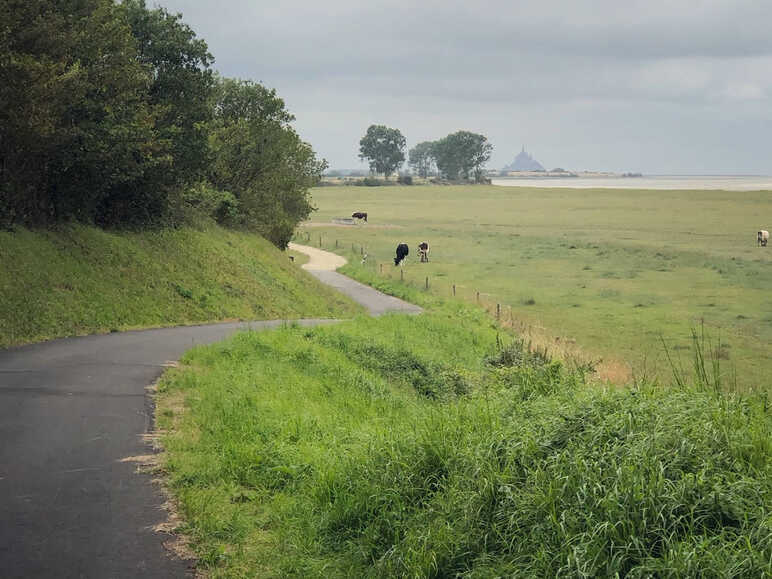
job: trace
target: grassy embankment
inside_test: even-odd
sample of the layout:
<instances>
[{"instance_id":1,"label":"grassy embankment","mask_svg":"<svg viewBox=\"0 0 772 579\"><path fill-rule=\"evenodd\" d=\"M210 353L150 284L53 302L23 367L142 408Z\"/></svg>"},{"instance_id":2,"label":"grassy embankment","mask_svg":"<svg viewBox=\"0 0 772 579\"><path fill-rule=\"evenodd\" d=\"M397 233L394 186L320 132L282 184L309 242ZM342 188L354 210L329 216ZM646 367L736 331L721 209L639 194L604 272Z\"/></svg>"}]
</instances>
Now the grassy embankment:
<instances>
[{"instance_id":1,"label":"grassy embankment","mask_svg":"<svg viewBox=\"0 0 772 579\"><path fill-rule=\"evenodd\" d=\"M0 232L0 348L58 337L136 328L189 324L230 319L260 319L314 317L348 317L361 310L356 305L319 283L290 263L287 256L260 237L212 227L203 231L188 229L135 233L116 233L80 226L72 226L53 231L32 231Z\"/></svg>"},{"instance_id":2,"label":"grassy embankment","mask_svg":"<svg viewBox=\"0 0 772 579\"><path fill-rule=\"evenodd\" d=\"M313 191L319 209L307 231L314 246L322 235L324 247L334 251L336 238L341 248L365 245L372 272L383 262L384 274L399 278L399 271L390 264L398 241L409 242L412 254L404 272L406 280L420 286L429 275L432 291L448 297L455 282L459 297L474 301L477 290L488 304L502 303L507 321L511 310L515 327L537 343L592 359L603 358L602 374L617 381L644 376L668 379L669 369L662 344L662 336L676 355L681 352L687 365L692 328L704 324L711 336L723 344L713 352L727 372L734 366L740 387L766 386L772 369L772 248L757 248L754 234L772 212L771 192L590 190L544 189L509 187L325 187ZM369 224L352 227L333 227L330 218L349 215L355 210L369 211ZM424 239L431 244L430 264L416 264L416 245Z\"/></svg>"},{"instance_id":3,"label":"grassy embankment","mask_svg":"<svg viewBox=\"0 0 772 579\"><path fill-rule=\"evenodd\" d=\"M226 342L187 353L180 368L168 372L160 385L158 416L166 450L165 467L202 566L216 577L495 577L616 576L759 577L772 575L772 418L766 396L720 393L711 376L698 386L620 389L584 385L584 375L526 351L510 337L496 330L482 310L456 302L442 302L419 290L381 279L391 290L428 308L424 315L365 318L330 327L241 334Z\"/></svg>"}]
</instances>

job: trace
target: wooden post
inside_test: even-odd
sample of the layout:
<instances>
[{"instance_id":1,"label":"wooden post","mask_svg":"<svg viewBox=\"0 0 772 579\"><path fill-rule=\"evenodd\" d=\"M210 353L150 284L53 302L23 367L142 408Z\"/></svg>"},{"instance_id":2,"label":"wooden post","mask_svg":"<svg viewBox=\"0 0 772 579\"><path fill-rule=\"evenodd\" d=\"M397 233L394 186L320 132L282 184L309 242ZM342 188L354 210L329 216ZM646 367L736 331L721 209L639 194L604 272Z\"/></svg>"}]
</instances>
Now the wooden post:
<instances>
[{"instance_id":1,"label":"wooden post","mask_svg":"<svg viewBox=\"0 0 772 579\"><path fill-rule=\"evenodd\" d=\"M364 250L363 246L360 246L360 255L363 255L364 254Z\"/></svg>"},{"instance_id":2,"label":"wooden post","mask_svg":"<svg viewBox=\"0 0 772 579\"><path fill-rule=\"evenodd\" d=\"M480 299L480 293L478 290L476 293L476 301L479 305Z\"/></svg>"},{"instance_id":3,"label":"wooden post","mask_svg":"<svg viewBox=\"0 0 772 579\"><path fill-rule=\"evenodd\" d=\"M322 237L320 234L319 241L319 246L321 249L322 245Z\"/></svg>"},{"instance_id":4,"label":"wooden post","mask_svg":"<svg viewBox=\"0 0 772 579\"><path fill-rule=\"evenodd\" d=\"M404 281L404 270L402 269L401 268L400 273L401 281Z\"/></svg>"},{"instance_id":5,"label":"wooden post","mask_svg":"<svg viewBox=\"0 0 772 579\"><path fill-rule=\"evenodd\" d=\"M383 272L383 263L381 263L380 265L379 263L380 274L384 273Z\"/></svg>"},{"instance_id":6,"label":"wooden post","mask_svg":"<svg viewBox=\"0 0 772 579\"><path fill-rule=\"evenodd\" d=\"M425 279L425 289L428 290L429 288L429 284L428 275Z\"/></svg>"},{"instance_id":7,"label":"wooden post","mask_svg":"<svg viewBox=\"0 0 772 579\"><path fill-rule=\"evenodd\" d=\"M339 247L337 238L335 241L335 248L337 249Z\"/></svg>"},{"instance_id":8,"label":"wooden post","mask_svg":"<svg viewBox=\"0 0 772 579\"><path fill-rule=\"evenodd\" d=\"M496 314L497 320L500 320L501 312L501 304L499 303L497 303L496 310Z\"/></svg>"},{"instance_id":9,"label":"wooden post","mask_svg":"<svg viewBox=\"0 0 772 579\"><path fill-rule=\"evenodd\" d=\"M452 286L452 294L455 298L456 294L456 286L454 283Z\"/></svg>"}]
</instances>

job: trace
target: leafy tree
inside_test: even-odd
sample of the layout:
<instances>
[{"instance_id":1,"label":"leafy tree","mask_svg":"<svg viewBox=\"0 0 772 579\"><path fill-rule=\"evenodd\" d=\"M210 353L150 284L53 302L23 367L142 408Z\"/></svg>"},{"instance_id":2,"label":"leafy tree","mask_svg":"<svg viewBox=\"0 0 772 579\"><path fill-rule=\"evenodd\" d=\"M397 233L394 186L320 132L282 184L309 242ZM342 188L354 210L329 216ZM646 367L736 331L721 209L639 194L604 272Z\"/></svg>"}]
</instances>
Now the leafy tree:
<instances>
[{"instance_id":1,"label":"leafy tree","mask_svg":"<svg viewBox=\"0 0 772 579\"><path fill-rule=\"evenodd\" d=\"M294 119L275 92L257 83L222 78L217 83L210 143L213 157L210 178L215 187L233 194L238 204L238 213L234 220L238 224L255 230L281 248L286 247L298 223L309 216L313 210L308 189L317 183L327 166L326 161L317 159L312 147L301 140L290 124Z\"/></svg>"},{"instance_id":2,"label":"leafy tree","mask_svg":"<svg viewBox=\"0 0 772 579\"><path fill-rule=\"evenodd\" d=\"M481 180L484 165L489 159L493 148L485 136L467 131L458 131L436 142L433 148L437 166L441 173L448 179L469 179L471 174L475 180Z\"/></svg>"},{"instance_id":3,"label":"leafy tree","mask_svg":"<svg viewBox=\"0 0 772 579\"><path fill-rule=\"evenodd\" d=\"M359 158L363 160L367 159L372 173L383 173L386 179L400 167L405 159L405 152L406 140L399 130L380 125L371 125L360 141L360 151Z\"/></svg>"},{"instance_id":4,"label":"leafy tree","mask_svg":"<svg viewBox=\"0 0 772 579\"><path fill-rule=\"evenodd\" d=\"M138 61L133 38L119 7L110 0L4 0L0 5L0 112L0 213L7 222L45 224L66 219L92 221L100 211L111 192L134 180L149 168L166 162L165 151L155 132L155 110L146 102L149 80L146 70Z\"/></svg>"},{"instance_id":5,"label":"leafy tree","mask_svg":"<svg viewBox=\"0 0 772 579\"><path fill-rule=\"evenodd\" d=\"M151 105L158 107L159 113L156 123L160 138L169 142L173 163L163 174L165 184L181 187L200 180L208 161L208 140L206 124L212 117L211 101L214 79L210 67L214 60L205 42L197 37L193 30L181 21L181 15L168 13L164 8L147 9L145 0L123 0L122 5L136 41L139 61L149 69L152 79L149 89L149 101Z\"/></svg>"},{"instance_id":6,"label":"leafy tree","mask_svg":"<svg viewBox=\"0 0 772 579\"><path fill-rule=\"evenodd\" d=\"M409 164L414 171L421 177L426 178L432 170L435 163L434 152L435 142L426 141L418 144L409 151Z\"/></svg>"}]
</instances>

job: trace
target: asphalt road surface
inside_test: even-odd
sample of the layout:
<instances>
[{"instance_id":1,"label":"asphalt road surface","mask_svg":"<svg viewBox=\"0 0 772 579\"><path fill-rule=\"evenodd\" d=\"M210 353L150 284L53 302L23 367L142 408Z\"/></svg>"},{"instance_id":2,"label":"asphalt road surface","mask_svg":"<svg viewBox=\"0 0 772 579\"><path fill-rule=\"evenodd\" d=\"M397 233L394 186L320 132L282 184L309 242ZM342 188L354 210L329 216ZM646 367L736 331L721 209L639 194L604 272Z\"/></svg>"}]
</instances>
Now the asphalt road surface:
<instances>
[{"instance_id":1,"label":"asphalt road surface","mask_svg":"<svg viewBox=\"0 0 772 579\"><path fill-rule=\"evenodd\" d=\"M241 329L261 330L281 325L282 321L270 321L170 328L63 339L0 351L0 578L62 577L131 577L156 578L181 577L191 573L190 563L176 557L164 546L171 537L152 530L165 519L163 496L148 474L137 474L135 464L121 459L151 453L144 436L153 429L153 407L146 388L158 378L165 366L194 345L216 342ZM312 274L349 295L376 315L391 311L418 313L420 308L385 295L329 270L311 270ZM333 320L300 320L301 325L329 323Z\"/></svg>"}]
</instances>

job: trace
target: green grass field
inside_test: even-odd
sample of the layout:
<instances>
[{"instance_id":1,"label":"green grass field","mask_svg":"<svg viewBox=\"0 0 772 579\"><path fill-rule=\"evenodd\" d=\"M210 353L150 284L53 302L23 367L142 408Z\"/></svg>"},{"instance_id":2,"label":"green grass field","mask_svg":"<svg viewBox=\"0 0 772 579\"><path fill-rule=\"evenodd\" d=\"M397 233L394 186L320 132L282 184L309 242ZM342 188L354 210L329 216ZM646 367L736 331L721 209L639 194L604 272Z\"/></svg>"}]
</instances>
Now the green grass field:
<instances>
[{"instance_id":1,"label":"green grass field","mask_svg":"<svg viewBox=\"0 0 772 579\"><path fill-rule=\"evenodd\" d=\"M260 237L214 227L204 230L183 229L136 233L118 233L80 226L67 226L55 231L30 231L0 232L0 348L58 337L136 328L189 324L230 319L260 319L314 317L349 317L362 310L357 305L321 284L291 263L286 255Z\"/></svg>"},{"instance_id":2,"label":"green grass field","mask_svg":"<svg viewBox=\"0 0 772 579\"><path fill-rule=\"evenodd\" d=\"M193 349L160 383L157 412L165 452L163 466L185 522L183 528L208 575L215 577L766 577L772 575L772 460L772 417L765 394L727 394L706 381L694 386L617 388L586 384L584 374L528 350L493 324L481 308L452 301L446 303L419 290L382 279L376 283L427 308L423 315L357 319L336 326L241 334L221 344Z\"/></svg>"},{"instance_id":3,"label":"green grass field","mask_svg":"<svg viewBox=\"0 0 772 579\"><path fill-rule=\"evenodd\" d=\"M646 377L671 378L662 339L676 360L690 348L692 328L704 328L715 345L708 353L720 362L727 384L737 380L738 387L768 387L772 361L772 248L756 247L756 229L772 226L772 192L593 190L543 189L483 186L460 187L326 187L313 190L317 208L312 225L300 231L297 240L323 245L355 259L363 245L369 255L365 265L386 276L401 275L391 262L397 242L406 241L413 251L403 273L407 281L423 286L428 275L432 291L448 296L454 283L459 297L475 301L478 290L486 304L503 304L503 317L536 343L587 359L601 360L601 376L619 382ZM352 227L333 226L330 219L350 215L355 209L369 212L369 223ZM424 239L431 243L430 264L417 264L416 245Z\"/></svg>"}]
</instances>

